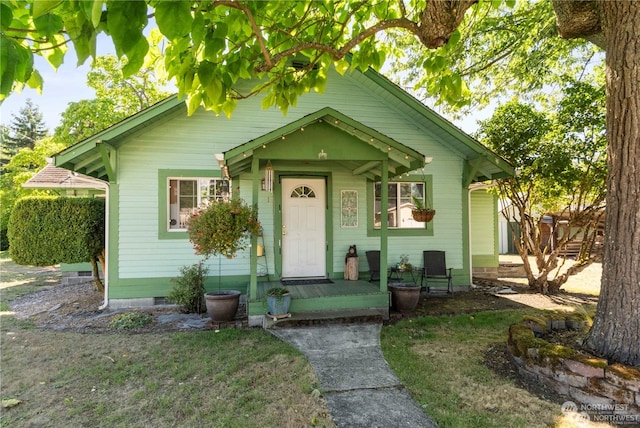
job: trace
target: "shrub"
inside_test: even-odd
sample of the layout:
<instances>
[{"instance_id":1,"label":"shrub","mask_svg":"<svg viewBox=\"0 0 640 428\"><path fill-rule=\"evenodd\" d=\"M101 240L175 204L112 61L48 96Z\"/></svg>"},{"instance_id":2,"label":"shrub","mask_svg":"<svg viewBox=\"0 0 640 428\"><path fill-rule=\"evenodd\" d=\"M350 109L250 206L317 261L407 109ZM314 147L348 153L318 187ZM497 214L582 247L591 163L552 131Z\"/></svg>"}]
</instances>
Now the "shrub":
<instances>
[{"instance_id":1,"label":"shrub","mask_svg":"<svg viewBox=\"0 0 640 428\"><path fill-rule=\"evenodd\" d=\"M208 273L208 269L201 260L198 264L180 267L181 275L171 280L175 285L167 296L167 300L182 306L185 312L194 313L202 313L206 311L206 305L204 297L205 291L204 282Z\"/></svg>"},{"instance_id":2,"label":"shrub","mask_svg":"<svg viewBox=\"0 0 640 428\"><path fill-rule=\"evenodd\" d=\"M10 242L10 256L15 263L24 265L47 266L62 263L74 263L87 262L98 257L104 248L105 225L105 203L103 199L87 198L38 197L27 197L17 201L12 211L8 227L8 234Z\"/></svg>"},{"instance_id":3,"label":"shrub","mask_svg":"<svg viewBox=\"0 0 640 428\"><path fill-rule=\"evenodd\" d=\"M153 321L153 317L149 314L137 312L126 313L120 314L114 317L108 326L113 329L124 330L130 330L143 327L149 324Z\"/></svg>"}]
</instances>

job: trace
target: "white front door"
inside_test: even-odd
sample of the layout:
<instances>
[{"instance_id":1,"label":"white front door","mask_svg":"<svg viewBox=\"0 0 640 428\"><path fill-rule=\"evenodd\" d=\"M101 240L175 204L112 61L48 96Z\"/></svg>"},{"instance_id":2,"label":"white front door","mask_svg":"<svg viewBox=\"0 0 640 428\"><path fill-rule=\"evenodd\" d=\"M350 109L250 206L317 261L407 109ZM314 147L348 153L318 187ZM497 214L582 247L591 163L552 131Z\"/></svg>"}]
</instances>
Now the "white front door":
<instances>
[{"instance_id":1,"label":"white front door","mask_svg":"<svg viewBox=\"0 0 640 428\"><path fill-rule=\"evenodd\" d=\"M299 277L326 277L326 264L325 198L326 192L325 178L282 178L282 277L286 278Z\"/></svg>"}]
</instances>

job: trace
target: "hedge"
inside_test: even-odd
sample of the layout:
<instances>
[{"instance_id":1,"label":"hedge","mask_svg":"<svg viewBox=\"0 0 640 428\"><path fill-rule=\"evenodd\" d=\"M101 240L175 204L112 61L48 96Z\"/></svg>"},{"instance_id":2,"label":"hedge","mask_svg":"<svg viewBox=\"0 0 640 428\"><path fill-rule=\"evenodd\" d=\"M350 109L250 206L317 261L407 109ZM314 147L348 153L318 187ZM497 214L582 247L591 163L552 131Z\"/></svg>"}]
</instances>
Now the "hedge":
<instances>
[{"instance_id":1,"label":"hedge","mask_svg":"<svg viewBox=\"0 0 640 428\"><path fill-rule=\"evenodd\" d=\"M39 197L27 197L17 201L13 209L9 220L8 233L11 244L9 254L15 263L23 265L47 266L62 263L73 263L88 262L97 257L105 247L105 203L103 199L86 198Z\"/></svg>"}]
</instances>

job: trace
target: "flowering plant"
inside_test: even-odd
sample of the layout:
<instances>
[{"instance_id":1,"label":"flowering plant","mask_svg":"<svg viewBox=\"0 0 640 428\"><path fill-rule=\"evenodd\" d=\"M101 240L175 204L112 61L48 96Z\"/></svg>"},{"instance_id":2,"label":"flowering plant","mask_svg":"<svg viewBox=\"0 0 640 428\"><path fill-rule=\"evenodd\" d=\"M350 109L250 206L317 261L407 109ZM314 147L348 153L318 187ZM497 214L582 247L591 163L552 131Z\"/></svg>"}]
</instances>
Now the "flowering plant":
<instances>
[{"instance_id":1,"label":"flowering plant","mask_svg":"<svg viewBox=\"0 0 640 428\"><path fill-rule=\"evenodd\" d=\"M257 207L252 207L238 197L230 200L212 200L208 205L191 216L187 226L189 240L193 243L196 254L200 254L206 257L214 255L223 255L230 258L235 256L237 252L246 248L249 243L248 237L259 233L261 225L257 218Z\"/></svg>"}]
</instances>

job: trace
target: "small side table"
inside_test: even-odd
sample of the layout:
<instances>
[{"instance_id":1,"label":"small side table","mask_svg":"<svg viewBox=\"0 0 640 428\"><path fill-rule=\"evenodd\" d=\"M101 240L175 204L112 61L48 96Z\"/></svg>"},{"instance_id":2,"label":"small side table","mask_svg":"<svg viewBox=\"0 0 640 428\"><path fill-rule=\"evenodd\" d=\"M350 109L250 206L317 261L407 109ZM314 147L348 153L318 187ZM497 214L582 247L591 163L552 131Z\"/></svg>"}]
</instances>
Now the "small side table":
<instances>
[{"instance_id":1,"label":"small side table","mask_svg":"<svg viewBox=\"0 0 640 428\"><path fill-rule=\"evenodd\" d=\"M389 267L389 272L388 279L391 280L404 281L405 273L409 273L411 277L411 282L417 284L416 278L416 274L417 274L421 271L415 268L409 269L402 269L395 266Z\"/></svg>"}]
</instances>

